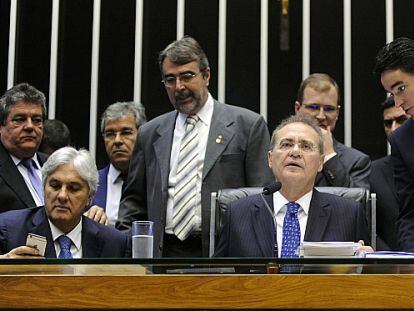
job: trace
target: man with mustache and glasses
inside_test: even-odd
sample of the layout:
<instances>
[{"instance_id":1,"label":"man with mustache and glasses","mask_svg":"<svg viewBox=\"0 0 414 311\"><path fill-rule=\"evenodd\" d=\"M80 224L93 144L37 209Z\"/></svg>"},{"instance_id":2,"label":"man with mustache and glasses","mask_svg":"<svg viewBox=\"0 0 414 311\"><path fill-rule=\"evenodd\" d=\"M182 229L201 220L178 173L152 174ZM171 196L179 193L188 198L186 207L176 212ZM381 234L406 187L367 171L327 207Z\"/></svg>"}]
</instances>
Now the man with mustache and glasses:
<instances>
[{"instance_id":1,"label":"man with mustache and glasses","mask_svg":"<svg viewBox=\"0 0 414 311\"><path fill-rule=\"evenodd\" d=\"M371 191L377 195L377 250L398 250L396 231L395 224L398 214L399 209L393 175L393 167L390 154L372 162L372 168L370 177ZM385 133L388 142L390 142L391 134L405 122L410 118L401 107L396 107L394 103L394 98L391 96L381 103L382 115Z\"/></svg>"},{"instance_id":2,"label":"man with mustache and glasses","mask_svg":"<svg viewBox=\"0 0 414 311\"><path fill-rule=\"evenodd\" d=\"M393 167L395 187L399 204L399 214L396 222L399 250L414 252L414 146L413 142L414 138L414 122L412 117L396 130L391 136L391 162ZM414 40L402 37L395 40L381 48L376 57L376 63L374 71L380 78L384 89L392 95L394 99L396 107L401 107L407 115L414 117Z\"/></svg>"},{"instance_id":3,"label":"man with mustache and glasses","mask_svg":"<svg viewBox=\"0 0 414 311\"><path fill-rule=\"evenodd\" d=\"M92 202L92 207L88 210L87 215L99 222L113 226L118 218L118 211L123 188L124 188L133 149L136 139L139 127L146 122L145 108L141 103L133 102L117 102L107 107L102 115L101 122L101 130L110 164L99 171L99 185Z\"/></svg>"},{"instance_id":4,"label":"man with mustache and glasses","mask_svg":"<svg viewBox=\"0 0 414 311\"><path fill-rule=\"evenodd\" d=\"M150 121L140 128L132 158L126 187L122 197L118 221L116 227L123 230L130 229L133 220L154 220L154 257L193 257L208 256L210 216L210 201L211 193L222 188L253 186L262 186L271 180L271 173L266 164L266 156L269 139L269 133L263 117L246 109L218 102L209 94L210 69L207 57L197 41L190 37L186 36L167 46L159 55L159 63L162 79L170 101L175 109Z\"/></svg>"},{"instance_id":5,"label":"man with mustache and glasses","mask_svg":"<svg viewBox=\"0 0 414 311\"><path fill-rule=\"evenodd\" d=\"M369 189L370 161L369 157L363 153L353 148L348 147L337 141L332 134L339 116L340 108L339 102L340 96L339 88L335 80L326 74L316 73L311 75L302 82L299 88L295 105L295 112L299 115L308 115L316 120L322 131L324 140L324 152L325 156L323 168L316 178L315 186L357 187L361 187Z\"/></svg>"},{"instance_id":6,"label":"man with mustache and glasses","mask_svg":"<svg viewBox=\"0 0 414 311\"><path fill-rule=\"evenodd\" d=\"M291 258L298 257L297 249L302 241L318 242L323 241L350 241L359 242L361 246L358 251L372 251L371 247L363 246L368 240L368 233L363 207L360 203L334 195L320 192L314 189L316 174L321 171L324 161L322 132L315 120L307 116L296 115L282 121L273 133L268 154L268 165L273 170L274 179L281 182L281 188L273 194L265 195L253 195L232 202L228 205L215 254L218 257L268 257Z\"/></svg>"},{"instance_id":7,"label":"man with mustache and glasses","mask_svg":"<svg viewBox=\"0 0 414 311\"><path fill-rule=\"evenodd\" d=\"M43 93L27 83L21 83L9 89L5 93L0 99L0 212L18 209L29 208L39 206L43 206L43 191L41 185L41 177L40 168L47 159L47 155L37 152L43 135L43 123L46 113L45 97Z\"/></svg>"}]
</instances>

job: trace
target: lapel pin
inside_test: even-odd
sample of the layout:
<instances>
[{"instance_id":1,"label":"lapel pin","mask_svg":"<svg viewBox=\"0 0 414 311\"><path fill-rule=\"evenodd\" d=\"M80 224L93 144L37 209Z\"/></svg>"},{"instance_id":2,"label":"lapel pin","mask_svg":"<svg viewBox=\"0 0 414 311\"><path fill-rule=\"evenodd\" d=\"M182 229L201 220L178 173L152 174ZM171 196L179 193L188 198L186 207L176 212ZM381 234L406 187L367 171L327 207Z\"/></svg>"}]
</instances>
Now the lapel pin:
<instances>
[{"instance_id":1,"label":"lapel pin","mask_svg":"<svg viewBox=\"0 0 414 311\"><path fill-rule=\"evenodd\" d=\"M218 144L221 143L223 137L221 136L223 135L218 135L216 139L216 143Z\"/></svg>"}]
</instances>

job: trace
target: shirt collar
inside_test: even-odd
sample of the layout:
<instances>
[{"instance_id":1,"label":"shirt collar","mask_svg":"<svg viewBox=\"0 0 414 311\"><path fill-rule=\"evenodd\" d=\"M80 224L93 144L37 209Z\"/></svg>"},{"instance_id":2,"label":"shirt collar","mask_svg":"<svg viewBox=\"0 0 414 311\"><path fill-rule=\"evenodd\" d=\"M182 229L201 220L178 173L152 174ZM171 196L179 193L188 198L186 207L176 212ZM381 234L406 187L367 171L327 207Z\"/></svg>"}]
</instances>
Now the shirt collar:
<instances>
[{"instance_id":1,"label":"shirt collar","mask_svg":"<svg viewBox=\"0 0 414 311\"><path fill-rule=\"evenodd\" d=\"M278 191L274 194L273 202L274 200L274 212L276 216L281 210L289 201ZM295 202L301 206L306 215L308 215L310 204L312 197L313 193L313 189L307 193L303 196L297 200Z\"/></svg>"},{"instance_id":2,"label":"shirt collar","mask_svg":"<svg viewBox=\"0 0 414 311\"><path fill-rule=\"evenodd\" d=\"M209 92L207 100L205 104L197 114L200 120L204 125L209 126L211 121L212 116L214 107L214 101L210 93ZM179 112L177 119L179 125L184 128L185 126L185 122L188 115L183 113Z\"/></svg>"},{"instance_id":3,"label":"shirt collar","mask_svg":"<svg viewBox=\"0 0 414 311\"><path fill-rule=\"evenodd\" d=\"M11 157L12 160L16 166L20 164L23 160L24 159L19 158L14 155L10 153L9 153ZM36 152L32 158L32 160L36 163L37 169L40 169L41 166L38 160L37 156Z\"/></svg>"},{"instance_id":4,"label":"shirt collar","mask_svg":"<svg viewBox=\"0 0 414 311\"><path fill-rule=\"evenodd\" d=\"M111 164L110 163L109 172L108 170L108 175L110 179L110 180L113 184L117 182L119 177L121 173L122 172L117 169Z\"/></svg>"},{"instance_id":5,"label":"shirt collar","mask_svg":"<svg viewBox=\"0 0 414 311\"><path fill-rule=\"evenodd\" d=\"M80 250L81 246L82 226L82 217L81 219L77 225L68 233L66 235L68 237L72 240L72 242L77 249L78 250ZM49 224L51 229L52 237L53 241L55 242L61 235L65 235L62 231L58 228L48 219Z\"/></svg>"}]
</instances>

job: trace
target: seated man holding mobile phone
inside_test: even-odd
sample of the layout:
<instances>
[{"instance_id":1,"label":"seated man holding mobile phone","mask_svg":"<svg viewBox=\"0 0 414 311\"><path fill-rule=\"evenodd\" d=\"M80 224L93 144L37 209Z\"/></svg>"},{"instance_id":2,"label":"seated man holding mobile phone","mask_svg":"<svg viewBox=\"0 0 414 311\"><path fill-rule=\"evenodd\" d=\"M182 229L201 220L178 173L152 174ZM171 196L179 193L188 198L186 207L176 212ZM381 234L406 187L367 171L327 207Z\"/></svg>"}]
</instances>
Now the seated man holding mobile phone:
<instances>
[{"instance_id":1,"label":"seated man holding mobile phone","mask_svg":"<svg viewBox=\"0 0 414 311\"><path fill-rule=\"evenodd\" d=\"M87 150L77 150L71 147L64 147L53 153L42 167L42 175L45 205L31 209L16 210L0 214L0 248L1 258L62 258L66 259L75 258L122 257L131 257L131 238L125 234L115 229L96 222L83 215L86 208L95 194L98 183L98 174L94 160Z\"/></svg>"}]
</instances>

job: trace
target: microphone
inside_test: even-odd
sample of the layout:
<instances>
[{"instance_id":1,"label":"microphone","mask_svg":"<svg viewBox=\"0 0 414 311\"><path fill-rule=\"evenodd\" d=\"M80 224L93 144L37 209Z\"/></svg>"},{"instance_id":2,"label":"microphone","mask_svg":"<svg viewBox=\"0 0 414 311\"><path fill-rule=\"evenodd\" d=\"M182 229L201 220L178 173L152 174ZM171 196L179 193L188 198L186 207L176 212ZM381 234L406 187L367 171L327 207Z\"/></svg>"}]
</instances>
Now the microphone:
<instances>
[{"instance_id":1,"label":"microphone","mask_svg":"<svg viewBox=\"0 0 414 311\"><path fill-rule=\"evenodd\" d=\"M264 187L262 193L264 195L268 195L272 194L281 189L282 185L281 182L277 181L274 182Z\"/></svg>"},{"instance_id":2,"label":"microphone","mask_svg":"<svg viewBox=\"0 0 414 311\"><path fill-rule=\"evenodd\" d=\"M260 193L260 196L274 222L274 238L275 242L273 248L273 255L274 257L278 257L277 232L276 229L277 226L276 223L276 216L273 210L272 210L264 197L264 195L268 195L272 194L281 189L282 185L280 181L274 181L274 182L264 187L262 193Z\"/></svg>"}]
</instances>

